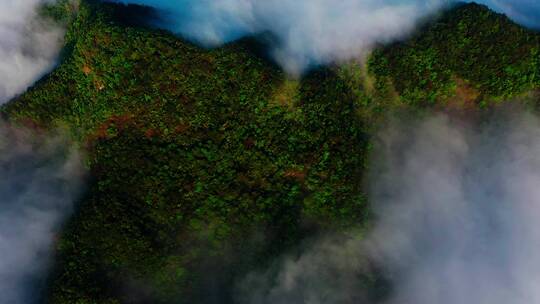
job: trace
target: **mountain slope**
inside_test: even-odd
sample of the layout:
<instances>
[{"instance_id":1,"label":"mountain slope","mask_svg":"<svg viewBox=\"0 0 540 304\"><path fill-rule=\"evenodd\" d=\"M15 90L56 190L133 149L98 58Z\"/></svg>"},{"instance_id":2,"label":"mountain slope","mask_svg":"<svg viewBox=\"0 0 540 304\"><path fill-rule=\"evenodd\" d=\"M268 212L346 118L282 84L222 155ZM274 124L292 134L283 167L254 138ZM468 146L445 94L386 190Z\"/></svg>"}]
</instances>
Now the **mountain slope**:
<instances>
[{"instance_id":1,"label":"mountain slope","mask_svg":"<svg viewBox=\"0 0 540 304\"><path fill-rule=\"evenodd\" d=\"M114 19L116 6L83 3L69 33L68 46L71 50L60 67L30 91L3 109L12 120L31 123L40 127L67 126L88 151L88 162L94 181L81 205L78 216L69 224L58 245L59 262L50 293L52 303L105 302L115 299L130 302L120 291L131 288L148 290L148 301L152 303L183 297L187 301L204 300L209 296L201 292L207 283L225 290L230 289L230 272L237 273L297 242L309 225L299 219L332 225L362 222L366 215L364 198L360 189L366 142L351 94L331 71L320 71L299 82L288 107L279 104L284 97L278 91L285 79L281 71L254 54L248 46L249 40L212 51L200 49L165 33L123 26ZM221 264L222 278L199 278L203 268ZM242 256L236 256L237 250L244 250Z\"/></svg>"}]
</instances>

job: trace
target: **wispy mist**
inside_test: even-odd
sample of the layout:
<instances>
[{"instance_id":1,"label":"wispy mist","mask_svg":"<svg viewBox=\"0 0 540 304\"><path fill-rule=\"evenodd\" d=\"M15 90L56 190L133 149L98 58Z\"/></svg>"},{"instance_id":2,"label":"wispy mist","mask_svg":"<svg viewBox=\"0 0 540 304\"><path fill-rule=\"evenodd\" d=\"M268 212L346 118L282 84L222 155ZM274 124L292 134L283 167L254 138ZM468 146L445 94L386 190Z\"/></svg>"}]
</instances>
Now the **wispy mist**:
<instances>
[{"instance_id":1,"label":"wispy mist","mask_svg":"<svg viewBox=\"0 0 540 304\"><path fill-rule=\"evenodd\" d=\"M378 303L368 282L380 274L388 280L390 288L384 303L447 304L464 303L523 304L540 302L540 292L536 286L540 279L540 142L540 121L535 115L517 111L521 114L494 115L488 123L458 120L440 114L423 119L394 121L380 135L373 151L370 195L377 219L374 227L366 236L350 233L350 237L328 237L305 248L301 254L288 256L275 263L268 271L253 273L240 283L239 299L241 303L330 303Z\"/></svg>"},{"instance_id":2,"label":"wispy mist","mask_svg":"<svg viewBox=\"0 0 540 304\"><path fill-rule=\"evenodd\" d=\"M0 5L0 103L4 103L13 97L21 93L52 68L59 53L63 36L63 30L50 22L40 17L37 12L38 7L44 3L53 2L53 0L1 0Z\"/></svg>"},{"instance_id":3,"label":"wispy mist","mask_svg":"<svg viewBox=\"0 0 540 304\"><path fill-rule=\"evenodd\" d=\"M73 210L73 206L81 187L82 175L81 161L79 155L71 149L61 137L50 138L19 128L14 128L0 121L0 304L29 304L38 303L41 290L44 286L56 235L62 222Z\"/></svg>"}]
</instances>

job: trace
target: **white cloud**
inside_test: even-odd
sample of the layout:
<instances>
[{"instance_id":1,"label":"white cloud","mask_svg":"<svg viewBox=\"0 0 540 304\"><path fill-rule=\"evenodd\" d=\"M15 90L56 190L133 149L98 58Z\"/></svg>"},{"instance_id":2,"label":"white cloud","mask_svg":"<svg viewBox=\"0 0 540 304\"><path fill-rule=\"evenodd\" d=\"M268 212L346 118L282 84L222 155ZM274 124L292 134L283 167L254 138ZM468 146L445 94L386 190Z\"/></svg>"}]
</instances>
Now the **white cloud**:
<instances>
[{"instance_id":1,"label":"white cloud","mask_svg":"<svg viewBox=\"0 0 540 304\"><path fill-rule=\"evenodd\" d=\"M495 303L511 303L520 304L540 302L540 293L535 286L540 280L540 223L537 219L540 215L540 124L539 119L530 113L509 114L493 117L490 123L469 122L465 123L442 115L406 126L401 125L384 135L379 161L384 161L384 167L372 176L375 183L372 198L377 205L380 221L372 237L375 242L376 256L394 276L396 288L392 303Z\"/></svg>"},{"instance_id":2,"label":"white cloud","mask_svg":"<svg viewBox=\"0 0 540 304\"><path fill-rule=\"evenodd\" d=\"M50 0L1 0L0 5L0 103L6 102L13 97L21 93L53 67L59 53L63 36L63 30L40 18L36 12L38 6Z\"/></svg>"}]
</instances>

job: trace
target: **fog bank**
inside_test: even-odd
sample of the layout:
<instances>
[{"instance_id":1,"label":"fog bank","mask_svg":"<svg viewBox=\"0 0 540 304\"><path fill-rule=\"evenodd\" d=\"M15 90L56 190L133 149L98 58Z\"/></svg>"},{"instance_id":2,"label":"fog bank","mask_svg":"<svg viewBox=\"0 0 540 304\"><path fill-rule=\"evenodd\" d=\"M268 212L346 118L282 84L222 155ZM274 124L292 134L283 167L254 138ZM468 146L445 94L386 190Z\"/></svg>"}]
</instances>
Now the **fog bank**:
<instances>
[{"instance_id":1,"label":"fog bank","mask_svg":"<svg viewBox=\"0 0 540 304\"><path fill-rule=\"evenodd\" d=\"M28 130L12 127L0 121L0 286L0 304L26 304L41 303L39 296L45 282L59 228L64 219L73 211L75 201L80 193L83 172L79 155L59 136L50 137L33 133Z\"/></svg>"},{"instance_id":2,"label":"fog bank","mask_svg":"<svg viewBox=\"0 0 540 304\"><path fill-rule=\"evenodd\" d=\"M52 3L54 0L1 0L0 5L0 104L5 102L21 93L52 68L56 62L62 44L63 30L37 15L37 8L44 3Z\"/></svg>"}]
</instances>

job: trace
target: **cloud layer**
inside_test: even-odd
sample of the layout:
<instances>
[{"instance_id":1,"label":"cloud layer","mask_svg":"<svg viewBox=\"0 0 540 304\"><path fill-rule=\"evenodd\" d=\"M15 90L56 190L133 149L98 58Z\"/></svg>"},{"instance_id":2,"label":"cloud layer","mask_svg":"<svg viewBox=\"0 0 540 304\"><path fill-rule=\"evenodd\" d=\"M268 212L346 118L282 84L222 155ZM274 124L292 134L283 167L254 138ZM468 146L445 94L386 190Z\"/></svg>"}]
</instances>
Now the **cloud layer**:
<instances>
[{"instance_id":1,"label":"cloud layer","mask_svg":"<svg viewBox=\"0 0 540 304\"><path fill-rule=\"evenodd\" d=\"M38 16L36 10L38 6L54 0L1 0L0 5L0 104L6 102L13 97L21 93L52 68L59 54L63 33L61 29L44 20Z\"/></svg>"},{"instance_id":2,"label":"cloud layer","mask_svg":"<svg viewBox=\"0 0 540 304\"><path fill-rule=\"evenodd\" d=\"M540 301L540 293L536 287L540 279L540 196L540 120L531 114L522 113L494 117L489 124L478 125L456 121L444 116L433 117L421 122L392 129L383 136L380 154L385 165L373 174L374 184L372 198L377 205L380 221L373 235L375 255L394 275L396 288L392 303L495 303L534 303Z\"/></svg>"},{"instance_id":3,"label":"cloud layer","mask_svg":"<svg viewBox=\"0 0 540 304\"><path fill-rule=\"evenodd\" d=\"M26 304L39 303L40 292L46 277L55 237L61 223L71 212L81 186L82 178L82 170L79 156L66 145L61 138L49 138L36 135L27 130L12 127L0 121L0 286L0 304Z\"/></svg>"},{"instance_id":4,"label":"cloud layer","mask_svg":"<svg viewBox=\"0 0 540 304\"><path fill-rule=\"evenodd\" d=\"M421 19L434 13L446 5L458 2L453 0L300 0L293 1L281 0L144 0L115 0L119 2L147 5L161 10L163 19L155 25L165 28L206 46L217 46L250 35L262 33L271 33L276 40L271 47L270 53L280 65L290 73L299 74L312 65L325 64L360 56L375 45L402 38L410 33ZM505 13L518 22L530 27L540 27L540 3L536 0L478 0L497 11Z\"/></svg>"},{"instance_id":5,"label":"cloud layer","mask_svg":"<svg viewBox=\"0 0 540 304\"><path fill-rule=\"evenodd\" d=\"M153 6L163 12L163 22L158 25L207 46L216 46L249 35L267 32L271 33L277 40L271 50L272 56L290 73L297 74L313 64L325 64L338 60L349 59L357 56L377 43L381 43L403 37L412 31L419 19L435 11L443 5L444 0L301 0L292 1L284 0L182 0L178 1L162 0L118 0L123 2Z\"/></svg>"},{"instance_id":6,"label":"cloud layer","mask_svg":"<svg viewBox=\"0 0 540 304\"><path fill-rule=\"evenodd\" d=\"M365 238L351 232L352 237L344 238L327 237L306 248L302 254L288 256L277 262L268 271L252 274L242 282L239 297L240 303L297 303L318 304L379 303L373 299L373 288L365 283L374 277L373 264L390 280L390 292L384 303L447 304L464 303L523 304L540 302L540 295L537 286L540 281L540 165L540 120L530 113L493 116L490 123L457 120L441 115L419 120L394 122L382 133L373 153L371 180L371 199L378 219L374 228Z\"/></svg>"}]
</instances>

